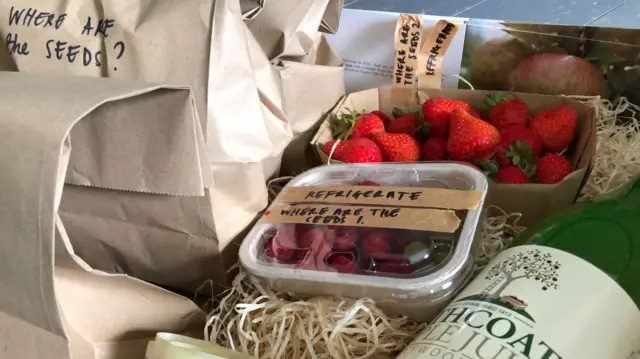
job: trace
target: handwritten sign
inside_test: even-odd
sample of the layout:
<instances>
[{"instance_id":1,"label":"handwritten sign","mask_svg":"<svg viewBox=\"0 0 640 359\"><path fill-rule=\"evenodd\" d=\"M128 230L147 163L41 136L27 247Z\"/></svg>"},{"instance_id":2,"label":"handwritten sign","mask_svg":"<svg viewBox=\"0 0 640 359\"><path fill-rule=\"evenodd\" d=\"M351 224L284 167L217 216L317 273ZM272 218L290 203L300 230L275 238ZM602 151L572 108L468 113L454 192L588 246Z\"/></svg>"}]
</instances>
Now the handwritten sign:
<instances>
[{"instance_id":1,"label":"handwritten sign","mask_svg":"<svg viewBox=\"0 0 640 359\"><path fill-rule=\"evenodd\" d=\"M294 204L275 205L266 211L262 218L262 222L275 223L300 223L324 225L351 226L357 226L381 228L393 228L453 233L460 226L460 220L453 211L427 208L414 208L338 205Z\"/></svg>"},{"instance_id":2,"label":"handwritten sign","mask_svg":"<svg viewBox=\"0 0 640 359\"><path fill-rule=\"evenodd\" d=\"M420 88L425 89L433 88L438 90L441 86L441 76L442 66L445 54L449 46L458 30L458 25L445 20L439 20L427 38L424 42L420 52L418 63L419 70L418 77L418 84Z\"/></svg>"},{"instance_id":3,"label":"handwritten sign","mask_svg":"<svg viewBox=\"0 0 640 359\"><path fill-rule=\"evenodd\" d=\"M393 82L393 87L413 87L416 83L416 69L418 65L418 55L422 32L422 15L401 14L397 22L395 40L395 52Z\"/></svg>"},{"instance_id":4,"label":"handwritten sign","mask_svg":"<svg viewBox=\"0 0 640 359\"><path fill-rule=\"evenodd\" d=\"M68 37L68 33L73 34L74 29L65 28L65 22L68 16L66 13L58 13L41 11L36 8L18 8L11 6L9 13L9 27L12 31L6 32L5 43L11 56L31 56L32 46L42 46L45 59L57 61L66 61L71 64L78 63L85 67L92 66L99 67L106 66L107 62L106 51L113 51L116 60L120 59L125 52L126 48L124 41L120 40L107 41L111 33L111 29L117 26L116 20L108 18L93 18L87 15L82 28L76 29L78 37L88 37L101 38L109 46L91 48L81 42L75 43L61 38ZM26 38L20 34L20 28L29 29L37 28L53 35L39 44L33 44ZM57 39L54 33L60 33L62 28L63 35ZM114 63L113 70L117 72L117 67ZM111 60L108 65L112 65Z\"/></svg>"},{"instance_id":5,"label":"handwritten sign","mask_svg":"<svg viewBox=\"0 0 640 359\"><path fill-rule=\"evenodd\" d=\"M287 187L281 193L277 201L292 203L336 203L393 206L434 208L460 210L468 210L477 208L483 196L483 192L478 190L460 190L436 188L402 187L342 186L312 186L308 187Z\"/></svg>"}]
</instances>

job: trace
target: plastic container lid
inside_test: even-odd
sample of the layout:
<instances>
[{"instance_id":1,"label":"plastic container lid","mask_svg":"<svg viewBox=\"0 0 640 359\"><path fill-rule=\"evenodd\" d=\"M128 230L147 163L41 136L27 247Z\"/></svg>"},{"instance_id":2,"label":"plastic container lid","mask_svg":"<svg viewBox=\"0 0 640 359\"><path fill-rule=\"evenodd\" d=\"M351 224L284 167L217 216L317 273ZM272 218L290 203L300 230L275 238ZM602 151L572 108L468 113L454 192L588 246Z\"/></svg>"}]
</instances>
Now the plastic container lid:
<instances>
[{"instance_id":1,"label":"plastic container lid","mask_svg":"<svg viewBox=\"0 0 640 359\"><path fill-rule=\"evenodd\" d=\"M317 167L302 174L290 181L243 242L240 252L241 263L253 275L267 279L279 290L310 294L328 294L358 297L420 299L446 299L469 279L473 263L473 247L480 233L478 226L481 220L488 184L485 175L469 165L449 162L403 164L346 164Z\"/></svg>"}]
</instances>

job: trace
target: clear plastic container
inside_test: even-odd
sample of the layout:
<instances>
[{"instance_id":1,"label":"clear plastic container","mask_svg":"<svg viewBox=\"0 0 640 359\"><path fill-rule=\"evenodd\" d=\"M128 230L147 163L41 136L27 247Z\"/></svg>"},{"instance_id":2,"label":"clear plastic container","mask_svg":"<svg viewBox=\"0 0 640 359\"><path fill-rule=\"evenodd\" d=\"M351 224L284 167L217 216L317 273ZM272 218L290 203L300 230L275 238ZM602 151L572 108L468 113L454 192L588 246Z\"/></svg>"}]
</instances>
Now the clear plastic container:
<instances>
[{"instance_id":1,"label":"clear plastic container","mask_svg":"<svg viewBox=\"0 0 640 359\"><path fill-rule=\"evenodd\" d=\"M240 262L251 274L265 280L272 289L304 295L329 295L353 298L371 297L382 307L394 313L406 315L417 320L430 320L470 279L475 267L476 247L480 237L488 185L485 174L468 165L451 162L403 164L345 164L317 167L302 174L289 182L283 191L291 187L328 186L367 186L384 188L393 187L416 187L424 190L434 188L475 192L479 203L474 208L463 210L445 210L447 201L440 199L437 209L427 209L422 206L418 211L445 211L459 220L459 226L451 233L401 228L400 222L388 221L373 227L359 225L258 222L244 240L240 250ZM284 204L281 192L266 214L276 206ZM379 207L361 199L359 204L368 209ZM411 206L403 206L401 210L411 210ZM387 226L396 228L379 228Z\"/></svg>"}]
</instances>

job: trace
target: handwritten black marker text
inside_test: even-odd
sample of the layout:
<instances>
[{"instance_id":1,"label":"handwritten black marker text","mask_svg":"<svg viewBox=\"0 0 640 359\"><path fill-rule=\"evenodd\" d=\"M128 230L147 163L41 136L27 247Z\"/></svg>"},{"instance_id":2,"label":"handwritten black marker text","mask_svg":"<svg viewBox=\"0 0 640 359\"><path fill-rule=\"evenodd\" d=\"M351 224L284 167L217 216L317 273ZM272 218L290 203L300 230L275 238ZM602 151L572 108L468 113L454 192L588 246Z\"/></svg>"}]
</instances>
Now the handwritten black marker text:
<instances>
[{"instance_id":1,"label":"handwritten black marker text","mask_svg":"<svg viewBox=\"0 0 640 359\"><path fill-rule=\"evenodd\" d=\"M441 46L451 33L454 28L455 30L455 25L451 23L447 23L447 24L440 32L435 40L436 44L430 50L427 62L426 69L426 74L431 76L435 75L437 58L441 55L440 52L443 48Z\"/></svg>"},{"instance_id":2,"label":"handwritten black marker text","mask_svg":"<svg viewBox=\"0 0 640 359\"><path fill-rule=\"evenodd\" d=\"M98 45L98 49L93 49L83 43L74 43L53 36L44 42L44 59L65 61L71 64L80 62L84 67L91 66L100 67L106 63L105 50ZM36 8L16 8L12 5L9 11L9 27L37 28L48 32L53 35L63 28L67 17L66 13L57 13L41 11ZM78 29L79 35L98 37L105 39L109 37L109 31L116 26L115 19L101 18L93 19L88 15L82 29ZM7 32L5 42L10 55L27 56L31 54L30 43L16 32ZM116 41L106 49L112 48L116 53L115 60L120 59L125 51L125 45L123 41ZM117 67L112 68L117 72Z\"/></svg>"},{"instance_id":3,"label":"handwritten black marker text","mask_svg":"<svg viewBox=\"0 0 640 359\"><path fill-rule=\"evenodd\" d=\"M398 84L402 83L406 85L411 85L414 81L414 67L407 65L406 60L409 59L413 60L417 59L417 49L419 45L420 33L421 29L419 24L414 22L410 25L405 25L402 27L400 43L405 45L409 45L409 50L399 49L397 50L395 80Z\"/></svg>"}]
</instances>

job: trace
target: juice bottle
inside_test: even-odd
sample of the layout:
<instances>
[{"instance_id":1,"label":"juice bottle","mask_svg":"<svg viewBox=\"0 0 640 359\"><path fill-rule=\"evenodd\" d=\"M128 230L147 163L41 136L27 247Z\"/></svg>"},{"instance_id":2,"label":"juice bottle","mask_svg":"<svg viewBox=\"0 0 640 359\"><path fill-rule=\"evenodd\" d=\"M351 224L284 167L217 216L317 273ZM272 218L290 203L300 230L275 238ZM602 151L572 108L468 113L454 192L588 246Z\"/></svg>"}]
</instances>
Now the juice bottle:
<instances>
[{"instance_id":1,"label":"juice bottle","mask_svg":"<svg viewBox=\"0 0 640 359\"><path fill-rule=\"evenodd\" d=\"M588 201L576 204L530 227L516 238L512 246L498 255L430 324L398 358L403 359L596 359L640 359L640 179L636 179L613 193L594 201Z\"/></svg>"}]
</instances>

